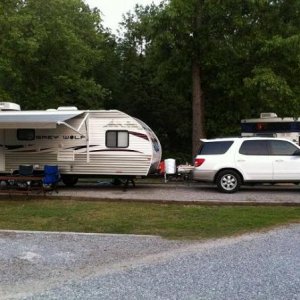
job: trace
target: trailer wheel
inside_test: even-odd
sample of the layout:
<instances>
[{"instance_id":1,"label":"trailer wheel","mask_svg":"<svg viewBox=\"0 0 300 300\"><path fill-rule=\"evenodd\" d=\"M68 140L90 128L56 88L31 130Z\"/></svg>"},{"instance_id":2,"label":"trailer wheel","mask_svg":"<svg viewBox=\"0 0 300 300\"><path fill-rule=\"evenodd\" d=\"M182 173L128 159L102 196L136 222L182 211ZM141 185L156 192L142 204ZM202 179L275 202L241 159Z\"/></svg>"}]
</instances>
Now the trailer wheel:
<instances>
[{"instance_id":1,"label":"trailer wheel","mask_svg":"<svg viewBox=\"0 0 300 300\"><path fill-rule=\"evenodd\" d=\"M62 179L63 183L67 186L74 186L78 181L78 176L72 175L62 175Z\"/></svg>"}]
</instances>

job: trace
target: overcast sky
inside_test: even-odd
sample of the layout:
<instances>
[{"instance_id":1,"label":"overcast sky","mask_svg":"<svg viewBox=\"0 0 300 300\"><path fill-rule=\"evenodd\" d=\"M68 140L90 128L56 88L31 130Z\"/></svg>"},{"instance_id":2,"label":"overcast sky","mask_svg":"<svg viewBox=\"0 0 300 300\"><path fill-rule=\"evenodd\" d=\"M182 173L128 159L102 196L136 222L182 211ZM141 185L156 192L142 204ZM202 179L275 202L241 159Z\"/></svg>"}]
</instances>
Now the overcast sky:
<instances>
[{"instance_id":1,"label":"overcast sky","mask_svg":"<svg viewBox=\"0 0 300 300\"><path fill-rule=\"evenodd\" d=\"M118 27L118 23L122 21L122 14L124 14L130 10L134 10L135 4L147 5L152 3L159 4L162 0L84 0L91 8L98 7L101 11L103 15L103 23L104 27L109 27L115 34Z\"/></svg>"}]
</instances>

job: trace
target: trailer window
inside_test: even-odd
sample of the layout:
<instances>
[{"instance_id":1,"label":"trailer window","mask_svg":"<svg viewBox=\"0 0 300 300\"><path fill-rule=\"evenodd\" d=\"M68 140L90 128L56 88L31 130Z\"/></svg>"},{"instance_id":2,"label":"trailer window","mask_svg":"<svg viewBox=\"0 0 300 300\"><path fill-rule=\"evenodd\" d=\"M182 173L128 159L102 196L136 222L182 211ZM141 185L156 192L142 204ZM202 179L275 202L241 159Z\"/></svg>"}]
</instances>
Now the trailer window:
<instances>
[{"instance_id":1,"label":"trailer window","mask_svg":"<svg viewBox=\"0 0 300 300\"><path fill-rule=\"evenodd\" d=\"M35 140L35 129L17 129L17 139L23 141L28 141Z\"/></svg>"},{"instance_id":2,"label":"trailer window","mask_svg":"<svg viewBox=\"0 0 300 300\"><path fill-rule=\"evenodd\" d=\"M106 134L106 147L111 148L127 148L129 145L129 135L128 131L107 131Z\"/></svg>"}]
</instances>

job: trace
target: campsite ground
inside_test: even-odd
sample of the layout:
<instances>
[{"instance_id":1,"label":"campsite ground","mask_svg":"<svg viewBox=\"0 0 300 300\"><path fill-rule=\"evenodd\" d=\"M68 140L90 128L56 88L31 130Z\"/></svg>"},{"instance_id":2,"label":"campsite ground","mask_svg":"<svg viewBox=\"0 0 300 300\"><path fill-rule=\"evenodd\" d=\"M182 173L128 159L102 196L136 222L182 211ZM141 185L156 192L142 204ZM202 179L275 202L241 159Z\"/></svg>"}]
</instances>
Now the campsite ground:
<instances>
[{"instance_id":1,"label":"campsite ground","mask_svg":"<svg viewBox=\"0 0 300 300\"><path fill-rule=\"evenodd\" d=\"M103 234L95 234L44 232L0 231L0 299L165 299L291 299L298 299L300 295L300 255L298 247L300 240L300 228L298 223L257 232L216 239L194 240L166 240L156 236ZM99 200L129 202L135 201L168 203L186 204L264 205L285 205L287 210L300 205L299 186L293 185L260 186L243 188L239 193L227 195L218 193L214 187L192 183L172 182L161 184L138 183L135 188L114 187L104 181L84 182L73 188L60 187L58 194L53 193L41 202L41 209L34 212L35 221L45 221L48 216L45 212L46 203L53 202L54 198L86 200L91 200L97 204ZM18 218L24 218L23 210L38 201L29 199L27 203L23 200L13 202L19 207ZM258 206L257 211L262 211L263 206ZM7 214L3 208L1 214ZM41 219L40 211L44 212Z\"/></svg>"},{"instance_id":2,"label":"campsite ground","mask_svg":"<svg viewBox=\"0 0 300 300\"><path fill-rule=\"evenodd\" d=\"M300 228L299 224L279 228L266 232L247 234L230 238L194 242L180 241L168 241L152 236L52 233L14 232L0 232L0 295L1 299L153 299L300 299L300 254L299 250Z\"/></svg>"},{"instance_id":3,"label":"campsite ground","mask_svg":"<svg viewBox=\"0 0 300 300\"><path fill-rule=\"evenodd\" d=\"M215 186L202 184L192 182L172 181L164 184L163 180L148 183L150 182L139 180L134 188L130 184L128 188L112 186L109 181L101 180L96 180L91 182L82 181L77 185L71 188L61 187L58 194L53 194L54 197L60 196L61 197L97 199L123 200L146 201L151 201L155 202L159 201L192 203L197 204L201 204L205 203L210 204L225 203L236 204L300 204L300 185L291 184L261 185L243 187L239 192L232 194L219 193Z\"/></svg>"}]
</instances>

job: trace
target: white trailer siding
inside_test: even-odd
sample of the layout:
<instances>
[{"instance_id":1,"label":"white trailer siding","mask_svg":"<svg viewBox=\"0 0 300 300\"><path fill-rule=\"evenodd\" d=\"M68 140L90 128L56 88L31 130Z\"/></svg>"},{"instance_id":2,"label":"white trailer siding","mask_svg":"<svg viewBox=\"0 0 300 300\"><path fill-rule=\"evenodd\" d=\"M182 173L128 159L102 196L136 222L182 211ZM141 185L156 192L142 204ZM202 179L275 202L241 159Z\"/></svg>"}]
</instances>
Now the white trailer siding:
<instances>
[{"instance_id":1,"label":"white trailer siding","mask_svg":"<svg viewBox=\"0 0 300 300\"><path fill-rule=\"evenodd\" d=\"M151 164L152 152L151 143L147 134L141 125L134 119L123 113L114 113L113 117L107 113L95 114L92 113L89 120L90 140L89 139L90 149L90 162L86 167L84 164L84 155L80 154L76 154L76 161L82 161L83 163L73 167L77 170L73 172L84 172L84 168L90 168L90 172L97 173L100 169L102 174L123 175L147 175ZM129 147L122 149L111 149L107 147L105 143L106 139L106 132L112 130L124 130L129 132Z\"/></svg>"}]
</instances>

